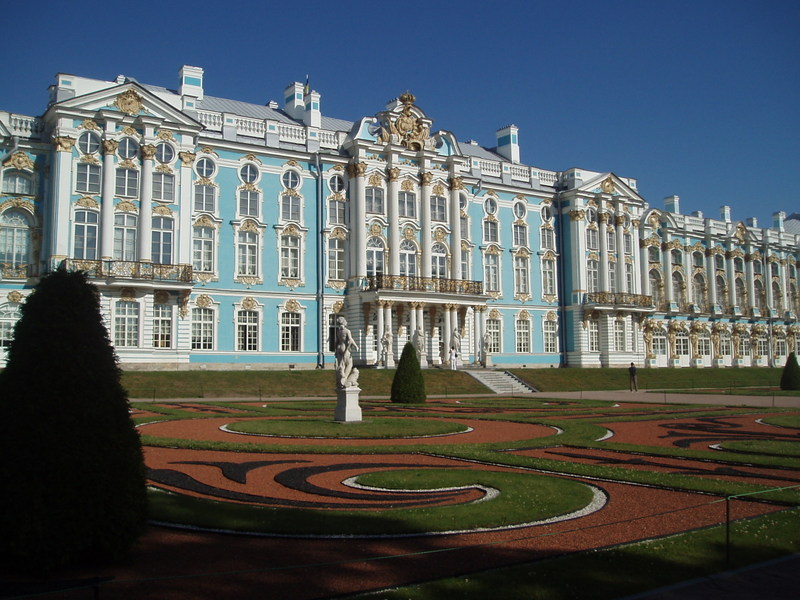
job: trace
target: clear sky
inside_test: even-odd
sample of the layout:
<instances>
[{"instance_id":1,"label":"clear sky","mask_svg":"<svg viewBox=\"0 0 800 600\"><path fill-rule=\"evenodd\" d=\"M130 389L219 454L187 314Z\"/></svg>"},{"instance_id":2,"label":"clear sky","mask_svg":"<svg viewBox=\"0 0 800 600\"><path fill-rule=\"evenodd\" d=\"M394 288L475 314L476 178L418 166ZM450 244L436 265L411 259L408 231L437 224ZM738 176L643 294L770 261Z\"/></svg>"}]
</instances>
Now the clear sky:
<instances>
[{"instance_id":1,"label":"clear sky","mask_svg":"<svg viewBox=\"0 0 800 600\"><path fill-rule=\"evenodd\" d=\"M678 194L684 214L697 210L716 218L721 204L732 205L734 220L757 216L761 227L770 224L773 211L800 212L800 197L795 186L800 158L800 5L796 0L619 0L501 1L474 0L379 2L356 1L208 1L66 2L65 1L10 2L3 10L3 59L0 63L0 109L34 116L43 113L48 87L59 72L110 80L120 73L146 83L177 88L179 67L186 64L204 67L206 94L259 103L282 100L284 87L309 75L312 87L321 93L324 115L351 120L380 112L388 101L409 89L438 129L451 130L459 140L475 139L484 146L495 146L495 131L511 122L520 128L521 162L554 171L574 167L638 178L640 192L653 207L663 207L663 197Z\"/></svg>"}]
</instances>

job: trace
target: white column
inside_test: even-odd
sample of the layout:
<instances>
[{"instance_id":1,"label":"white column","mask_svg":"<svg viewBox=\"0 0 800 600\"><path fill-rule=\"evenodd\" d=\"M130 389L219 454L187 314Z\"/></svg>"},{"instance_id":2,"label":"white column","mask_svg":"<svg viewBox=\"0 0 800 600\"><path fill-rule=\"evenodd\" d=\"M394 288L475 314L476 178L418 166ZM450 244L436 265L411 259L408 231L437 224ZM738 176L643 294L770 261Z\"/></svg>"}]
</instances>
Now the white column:
<instances>
[{"instance_id":1,"label":"white column","mask_svg":"<svg viewBox=\"0 0 800 600\"><path fill-rule=\"evenodd\" d=\"M152 184L153 162L156 149L154 145L146 145L141 147L142 168L141 175L140 200L140 213L138 233L138 241L139 249L138 260L144 262L151 262L152 258Z\"/></svg>"},{"instance_id":2,"label":"white column","mask_svg":"<svg viewBox=\"0 0 800 600\"><path fill-rule=\"evenodd\" d=\"M390 252L388 270L388 274L393 275L399 275L400 271L399 251L399 247L401 239L399 225L399 210L398 206L399 196L399 169L395 167L388 169L388 194L387 203L388 215L389 237L388 243Z\"/></svg>"},{"instance_id":3,"label":"white column","mask_svg":"<svg viewBox=\"0 0 800 600\"><path fill-rule=\"evenodd\" d=\"M353 275L357 277L365 277L367 272L366 263L366 230L367 224L365 198L365 192L366 184L365 179L366 163L358 162L352 164L347 168L350 176L352 212L351 217L351 234L354 238L352 247L354 252Z\"/></svg>"},{"instance_id":4,"label":"white column","mask_svg":"<svg viewBox=\"0 0 800 600\"><path fill-rule=\"evenodd\" d=\"M451 313L451 305L447 303L444 307L444 326L442 350L443 354L441 358L443 364L449 363L449 351L452 334Z\"/></svg>"},{"instance_id":5,"label":"white column","mask_svg":"<svg viewBox=\"0 0 800 600\"><path fill-rule=\"evenodd\" d=\"M423 277L430 278L432 273L431 258L432 237L431 224L430 199L431 192L432 172L425 172L420 174L421 180L421 197L420 201L421 215L422 259L421 272Z\"/></svg>"},{"instance_id":6,"label":"white column","mask_svg":"<svg viewBox=\"0 0 800 600\"><path fill-rule=\"evenodd\" d=\"M745 260L744 264L745 272L745 278L747 290L748 303L749 307L755 307L758 305L758 301L755 295L754 276L754 272L752 266L752 260ZM753 250L747 247L747 255ZM763 272L766 267L765 263L761 271Z\"/></svg>"},{"instance_id":7,"label":"white column","mask_svg":"<svg viewBox=\"0 0 800 600\"><path fill-rule=\"evenodd\" d=\"M193 244L192 211L193 207L192 164L195 158L194 154L190 152L179 152L181 163L178 179L179 187L175 194L179 199L180 210L179 221L179 229L176 233L178 244L177 249L176 264L193 265Z\"/></svg>"},{"instance_id":8,"label":"white column","mask_svg":"<svg viewBox=\"0 0 800 600\"><path fill-rule=\"evenodd\" d=\"M378 342L378 346L382 352L381 341L385 332L384 313L384 301L376 301L377 311L377 328L376 335Z\"/></svg>"},{"instance_id":9,"label":"white column","mask_svg":"<svg viewBox=\"0 0 800 600\"><path fill-rule=\"evenodd\" d=\"M664 278L665 296L665 301L668 307L671 302L676 302L675 293L673 289L672 278L672 269L671 250L668 244L662 244L662 261Z\"/></svg>"},{"instance_id":10,"label":"white column","mask_svg":"<svg viewBox=\"0 0 800 600\"><path fill-rule=\"evenodd\" d=\"M598 222L599 252L600 256L599 265L599 290L605 292L609 292L609 278L608 267L609 257L607 241L607 221L609 217L608 213L600 213L598 216Z\"/></svg>"},{"instance_id":11,"label":"white column","mask_svg":"<svg viewBox=\"0 0 800 600\"><path fill-rule=\"evenodd\" d=\"M114 155L118 146L118 142L114 140L103 140L102 192L100 258L102 260L111 260L113 256L114 232L114 200L115 182Z\"/></svg>"},{"instance_id":12,"label":"white column","mask_svg":"<svg viewBox=\"0 0 800 600\"><path fill-rule=\"evenodd\" d=\"M449 212L450 228L450 243L451 265L450 279L463 279L463 275L461 271L461 262L462 253L461 248L462 240L461 236L460 199L460 194L463 189L463 185L461 177L451 176L450 181L450 208Z\"/></svg>"},{"instance_id":13,"label":"white column","mask_svg":"<svg viewBox=\"0 0 800 600\"><path fill-rule=\"evenodd\" d=\"M705 255L707 287L708 293L708 302L711 308L718 304L717 298L716 279L715 256L714 254L708 251L711 247L713 243L711 240L707 240L707 250Z\"/></svg>"},{"instance_id":14,"label":"white column","mask_svg":"<svg viewBox=\"0 0 800 600\"><path fill-rule=\"evenodd\" d=\"M51 230L50 245L52 258L59 260L71 256L70 242L71 236L70 225L72 221L70 212L71 208L70 193L73 188L72 177L72 150L75 140L68 137L55 137L53 141L55 148L52 189L51 220L49 224Z\"/></svg>"},{"instance_id":15,"label":"white column","mask_svg":"<svg viewBox=\"0 0 800 600\"><path fill-rule=\"evenodd\" d=\"M616 242L618 263L616 275L617 277L617 291L624 293L634 293L634 289L627 289L627 281L626 274L627 266L624 239L624 218L621 214L614 217Z\"/></svg>"},{"instance_id":16,"label":"white column","mask_svg":"<svg viewBox=\"0 0 800 600\"><path fill-rule=\"evenodd\" d=\"M639 250L641 288L641 294L652 297L653 293L650 286L649 271L650 273L649 260L649 247L647 246L640 245Z\"/></svg>"},{"instance_id":17,"label":"white column","mask_svg":"<svg viewBox=\"0 0 800 600\"><path fill-rule=\"evenodd\" d=\"M392 321L392 302L384 302L384 323L385 331L391 332L392 336L392 343L389 347L387 352L386 363L387 366L394 366L394 345L395 345L397 336L393 330Z\"/></svg>"},{"instance_id":18,"label":"white column","mask_svg":"<svg viewBox=\"0 0 800 600\"><path fill-rule=\"evenodd\" d=\"M734 259L732 255L732 243L729 242L726 255L727 277L729 297L729 304L731 307L739 305L736 297L735 272L734 263Z\"/></svg>"}]
</instances>

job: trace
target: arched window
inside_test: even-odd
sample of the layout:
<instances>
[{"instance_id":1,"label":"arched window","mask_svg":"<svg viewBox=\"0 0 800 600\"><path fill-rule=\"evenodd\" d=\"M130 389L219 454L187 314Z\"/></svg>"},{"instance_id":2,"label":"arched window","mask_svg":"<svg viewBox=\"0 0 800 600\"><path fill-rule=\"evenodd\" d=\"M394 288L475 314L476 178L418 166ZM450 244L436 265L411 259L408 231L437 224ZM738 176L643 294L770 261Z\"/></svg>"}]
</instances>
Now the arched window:
<instances>
[{"instance_id":1,"label":"arched window","mask_svg":"<svg viewBox=\"0 0 800 600\"><path fill-rule=\"evenodd\" d=\"M599 291L599 264L597 260L587 260L587 291L591 293Z\"/></svg>"},{"instance_id":2,"label":"arched window","mask_svg":"<svg viewBox=\"0 0 800 600\"><path fill-rule=\"evenodd\" d=\"M716 275L716 299L718 304L722 307L727 307L728 303L727 285L725 278L721 275Z\"/></svg>"},{"instance_id":3,"label":"arched window","mask_svg":"<svg viewBox=\"0 0 800 600\"><path fill-rule=\"evenodd\" d=\"M681 303L685 301L684 293L685 289L684 280L682 276L679 272L673 272L672 277L672 301L676 302Z\"/></svg>"},{"instance_id":4,"label":"arched window","mask_svg":"<svg viewBox=\"0 0 800 600\"><path fill-rule=\"evenodd\" d=\"M724 259L722 255L720 254L716 254L714 259L715 263L715 268L718 270L724 270L725 266L724 265Z\"/></svg>"},{"instance_id":5,"label":"arched window","mask_svg":"<svg viewBox=\"0 0 800 600\"><path fill-rule=\"evenodd\" d=\"M704 277L698 273L693 277L692 296L692 301L695 306L701 310L705 310L706 300L706 282Z\"/></svg>"},{"instance_id":6,"label":"arched window","mask_svg":"<svg viewBox=\"0 0 800 600\"><path fill-rule=\"evenodd\" d=\"M431 267L432 277L441 278L447 278L447 268L446 263L447 249L440 243L434 243L431 249Z\"/></svg>"},{"instance_id":7,"label":"arched window","mask_svg":"<svg viewBox=\"0 0 800 600\"><path fill-rule=\"evenodd\" d=\"M381 238L376 237L372 237L367 240L366 249L367 247L367 275L371 276L384 275L384 252L385 248L384 243Z\"/></svg>"},{"instance_id":8,"label":"arched window","mask_svg":"<svg viewBox=\"0 0 800 600\"><path fill-rule=\"evenodd\" d=\"M5 348L10 346L13 336L14 327L21 315L18 304L8 303L0 305L0 348Z\"/></svg>"},{"instance_id":9,"label":"arched window","mask_svg":"<svg viewBox=\"0 0 800 600\"><path fill-rule=\"evenodd\" d=\"M783 299L781 290L780 285L777 281L772 281L772 293L773 307L778 311L783 311Z\"/></svg>"},{"instance_id":10,"label":"arched window","mask_svg":"<svg viewBox=\"0 0 800 600\"><path fill-rule=\"evenodd\" d=\"M413 277L417 277L417 261L416 256L417 248L413 241L405 238L400 244L399 248L400 270L400 275L404 276Z\"/></svg>"},{"instance_id":11,"label":"arched window","mask_svg":"<svg viewBox=\"0 0 800 600\"><path fill-rule=\"evenodd\" d=\"M761 281L757 280L754 283L754 306L758 308L763 313L766 308L766 298L764 285Z\"/></svg>"},{"instance_id":12,"label":"arched window","mask_svg":"<svg viewBox=\"0 0 800 600\"><path fill-rule=\"evenodd\" d=\"M740 307L746 305L746 294L744 282L742 278L737 278L735 281L735 295L736 305Z\"/></svg>"},{"instance_id":13,"label":"arched window","mask_svg":"<svg viewBox=\"0 0 800 600\"><path fill-rule=\"evenodd\" d=\"M648 262L660 262L661 258L660 257L660 249L655 246L650 246L648 249Z\"/></svg>"},{"instance_id":14,"label":"arched window","mask_svg":"<svg viewBox=\"0 0 800 600\"><path fill-rule=\"evenodd\" d=\"M31 260L31 229L29 219L24 211L17 209L11 209L4 212L0 218L0 263L3 267L18 268L29 264Z\"/></svg>"},{"instance_id":15,"label":"arched window","mask_svg":"<svg viewBox=\"0 0 800 600\"><path fill-rule=\"evenodd\" d=\"M760 260L753 260L752 262L754 274L759 275L763 273L763 271L762 264Z\"/></svg>"},{"instance_id":16,"label":"arched window","mask_svg":"<svg viewBox=\"0 0 800 600\"><path fill-rule=\"evenodd\" d=\"M703 253L699 251L695 251L693 254L693 263L695 267L704 267L705 263L705 258Z\"/></svg>"},{"instance_id":17,"label":"arched window","mask_svg":"<svg viewBox=\"0 0 800 600\"><path fill-rule=\"evenodd\" d=\"M683 265L683 251L676 249L671 250L671 260L673 265Z\"/></svg>"},{"instance_id":18,"label":"arched window","mask_svg":"<svg viewBox=\"0 0 800 600\"><path fill-rule=\"evenodd\" d=\"M32 191L32 184L30 176L18 170L9 170L4 173L2 191L5 194L20 195L31 195Z\"/></svg>"},{"instance_id":19,"label":"arched window","mask_svg":"<svg viewBox=\"0 0 800 600\"><path fill-rule=\"evenodd\" d=\"M662 281L661 276L658 270L652 269L649 273L649 277L650 291L653 298L653 303L657 308L662 306L664 302Z\"/></svg>"}]
</instances>

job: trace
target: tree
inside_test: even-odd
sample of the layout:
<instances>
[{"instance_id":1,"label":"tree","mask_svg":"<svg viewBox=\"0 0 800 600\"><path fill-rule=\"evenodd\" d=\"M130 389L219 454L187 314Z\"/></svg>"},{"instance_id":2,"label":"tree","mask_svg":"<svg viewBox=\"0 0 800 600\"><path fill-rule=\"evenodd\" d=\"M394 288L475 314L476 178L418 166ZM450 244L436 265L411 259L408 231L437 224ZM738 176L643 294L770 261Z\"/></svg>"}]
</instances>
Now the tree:
<instances>
[{"instance_id":1,"label":"tree","mask_svg":"<svg viewBox=\"0 0 800 600\"><path fill-rule=\"evenodd\" d=\"M100 558L115 560L125 555L146 525L146 479L140 439L130 417L127 393L120 383L121 372L102 319L97 289L87 282L85 273L69 273L61 269L44 277L24 304L8 352L6 369L0 375L0 479L4 487L0 517L0 560L34 571L42 571L83 560Z\"/></svg>"},{"instance_id":2,"label":"tree","mask_svg":"<svg viewBox=\"0 0 800 600\"><path fill-rule=\"evenodd\" d=\"M416 351L412 342L406 342L392 383L391 394L391 401L397 403L424 403L426 399L425 386Z\"/></svg>"},{"instance_id":3,"label":"tree","mask_svg":"<svg viewBox=\"0 0 800 600\"><path fill-rule=\"evenodd\" d=\"M798 365L797 357L794 352L791 352L787 359L782 375L780 384L781 390L800 390L800 365Z\"/></svg>"}]
</instances>

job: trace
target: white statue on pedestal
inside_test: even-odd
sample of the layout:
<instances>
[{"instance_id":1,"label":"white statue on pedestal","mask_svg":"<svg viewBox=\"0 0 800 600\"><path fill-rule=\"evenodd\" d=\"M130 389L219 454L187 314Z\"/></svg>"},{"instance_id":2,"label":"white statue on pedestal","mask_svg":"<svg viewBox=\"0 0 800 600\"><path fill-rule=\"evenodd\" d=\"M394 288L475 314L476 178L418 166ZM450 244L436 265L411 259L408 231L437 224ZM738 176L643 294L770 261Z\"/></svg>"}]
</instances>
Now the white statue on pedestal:
<instances>
[{"instance_id":1,"label":"white statue on pedestal","mask_svg":"<svg viewBox=\"0 0 800 600\"><path fill-rule=\"evenodd\" d=\"M353 361L350 349L352 348L358 351L358 347L354 340L350 331L347 327L347 320L343 317L338 317L337 323L335 355L336 359L335 367L336 373L337 387L342 388L357 387L359 371L353 367Z\"/></svg>"}]
</instances>

